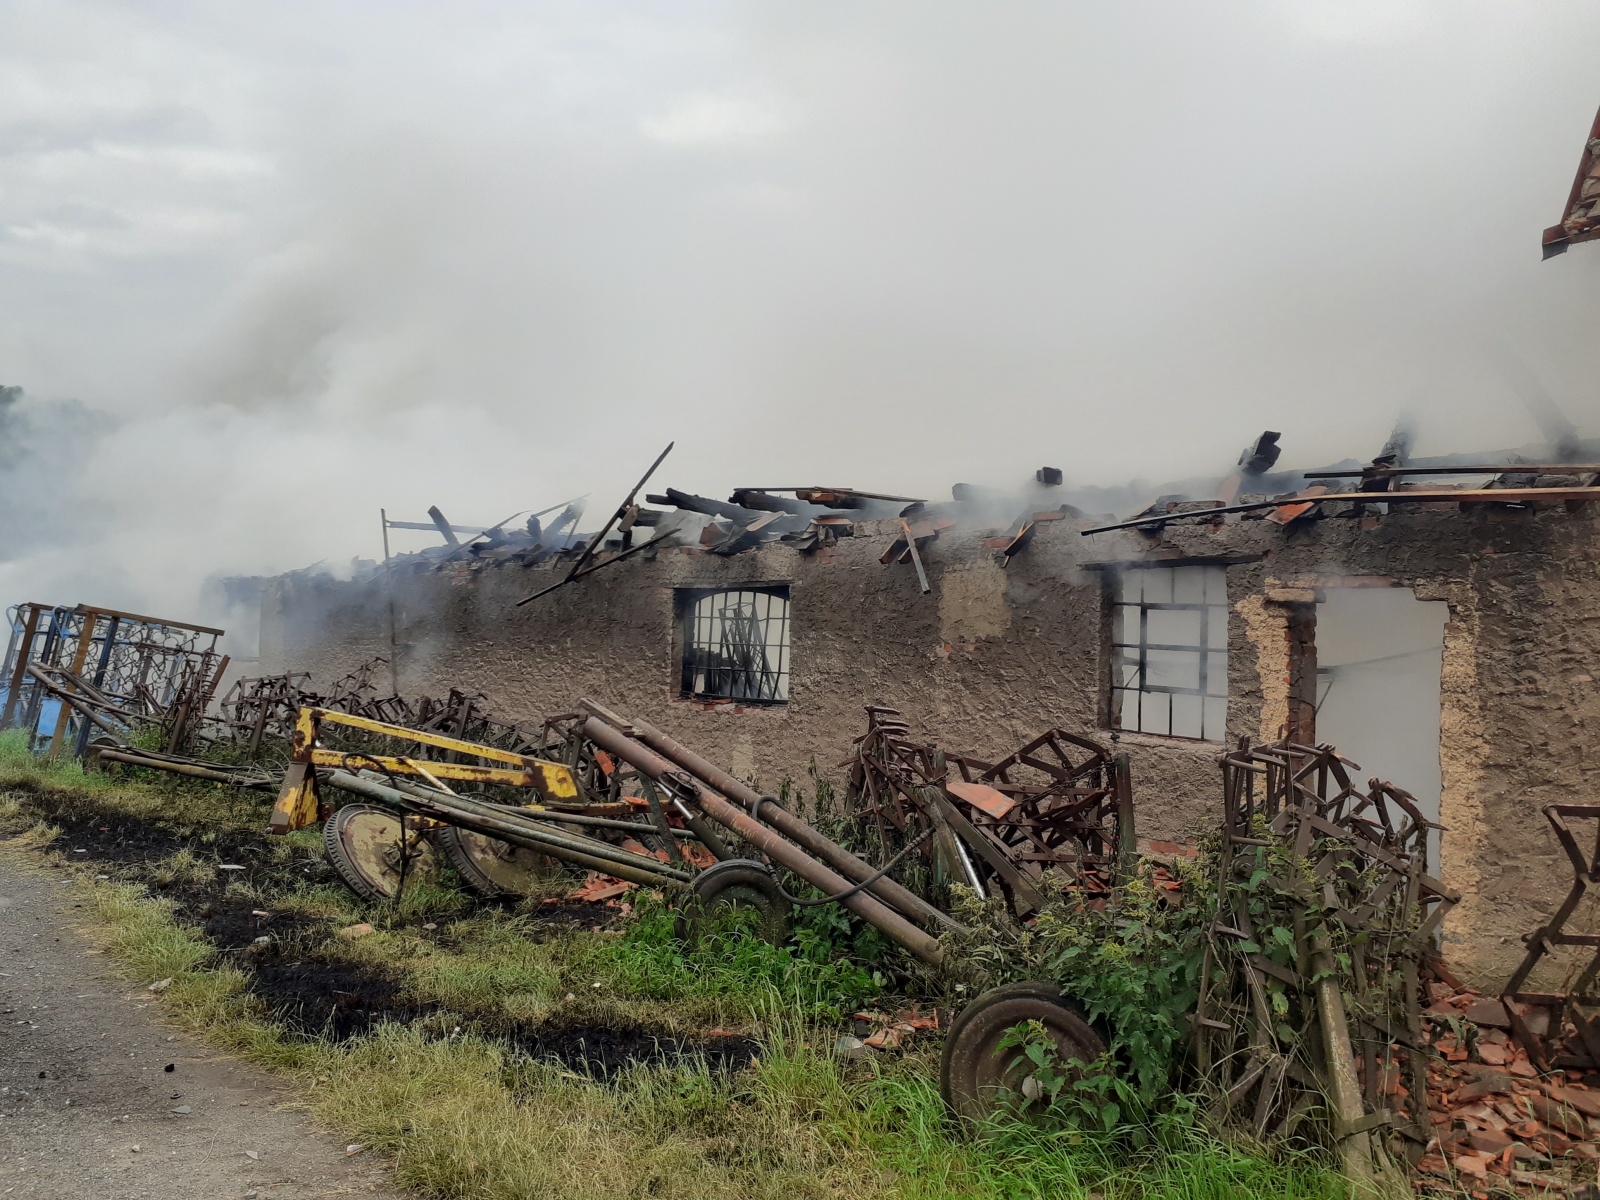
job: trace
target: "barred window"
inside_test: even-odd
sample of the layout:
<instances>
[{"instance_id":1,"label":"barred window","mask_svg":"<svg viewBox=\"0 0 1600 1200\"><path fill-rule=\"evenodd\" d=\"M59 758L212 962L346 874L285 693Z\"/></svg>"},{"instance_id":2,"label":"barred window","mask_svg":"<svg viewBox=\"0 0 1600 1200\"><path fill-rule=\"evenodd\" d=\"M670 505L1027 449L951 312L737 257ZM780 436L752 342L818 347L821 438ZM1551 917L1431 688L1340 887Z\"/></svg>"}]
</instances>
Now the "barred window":
<instances>
[{"instance_id":1,"label":"barred window","mask_svg":"<svg viewBox=\"0 0 1600 1200\"><path fill-rule=\"evenodd\" d=\"M738 700L754 704L786 704L789 681L789 599L787 586L713 591L683 590L679 593L684 625L681 694L686 697Z\"/></svg>"},{"instance_id":2,"label":"barred window","mask_svg":"<svg viewBox=\"0 0 1600 1200\"><path fill-rule=\"evenodd\" d=\"M1161 735L1219 741L1224 739L1227 703L1227 629L1226 572L1222 566L1128 567L1120 574L1113 614L1114 669L1112 703L1113 721L1118 728Z\"/></svg>"}]
</instances>

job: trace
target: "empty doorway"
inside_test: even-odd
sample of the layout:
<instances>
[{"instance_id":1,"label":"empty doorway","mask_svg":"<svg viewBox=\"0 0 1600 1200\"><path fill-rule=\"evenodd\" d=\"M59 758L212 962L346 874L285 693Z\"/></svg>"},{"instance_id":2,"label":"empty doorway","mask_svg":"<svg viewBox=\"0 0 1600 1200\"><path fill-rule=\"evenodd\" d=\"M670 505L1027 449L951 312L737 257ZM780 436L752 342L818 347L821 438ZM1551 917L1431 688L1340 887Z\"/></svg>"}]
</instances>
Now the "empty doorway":
<instances>
[{"instance_id":1,"label":"empty doorway","mask_svg":"<svg viewBox=\"0 0 1600 1200\"><path fill-rule=\"evenodd\" d=\"M1387 587L1327 587L1317 605L1315 638L1317 665L1316 737L1360 765L1359 783L1375 775L1414 795L1428 820L1439 821L1442 784L1439 753L1442 653L1448 605L1441 601L1419 601L1410 589ZM1438 874L1439 834L1435 830L1429 837L1428 870Z\"/></svg>"}]
</instances>

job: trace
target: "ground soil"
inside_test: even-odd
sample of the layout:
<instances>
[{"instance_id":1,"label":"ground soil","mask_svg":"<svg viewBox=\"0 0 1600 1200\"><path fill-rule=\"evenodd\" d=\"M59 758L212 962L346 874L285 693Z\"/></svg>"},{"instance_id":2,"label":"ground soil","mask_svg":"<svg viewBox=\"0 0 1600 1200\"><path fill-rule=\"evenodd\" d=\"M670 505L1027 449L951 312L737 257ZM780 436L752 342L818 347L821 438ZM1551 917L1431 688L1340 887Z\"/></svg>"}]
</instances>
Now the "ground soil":
<instances>
[{"instance_id":1,"label":"ground soil","mask_svg":"<svg viewBox=\"0 0 1600 1200\"><path fill-rule=\"evenodd\" d=\"M279 1024L297 1035L342 1039L363 1035L381 1023L413 1024L444 1037L458 1028L496 1038L536 1060L555 1061L572 1070L605 1078L634 1062L657 1063L687 1057L703 1058L717 1071L747 1067L758 1049L754 1040L739 1036L689 1037L648 1028L512 1023L495 1013L445 1012L443 1006L408 995L403 980L373 965L353 962L321 950L336 931L333 923L227 892L224 881L229 877L267 892L298 882L335 883L339 876L319 854L277 860L265 836L236 829L179 828L158 820L139 820L97 803L88 794L42 793L20 796L32 815L47 820L62 832L52 848L75 864L88 864L118 881L142 884L171 901L180 920L194 925L250 979L250 986ZM536 937L565 929L602 927L617 919L618 909L569 898L539 906ZM151 879L150 866L184 848L204 860L238 865L240 870L202 882L184 880L163 886ZM425 918L417 918L417 934L449 945L445 931L426 930Z\"/></svg>"},{"instance_id":2,"label":"ground soil","mask_svg":"<svg viewBox=\"0 0 1600 1200\"><path fill-rule=\"evenodd\" d=\"M76 925L85 919L58 871L31 864L15 852L0 855L0 1196L39 1200L153 1198L168 1200L268 1197L296 1200L340 1196L402 1197L384 1166L365 1152L347 1155L346 1146L282 1106L290 1097L260 1073L208 1049L161 1023L154 996L116 981Z\"/></svg>"}]
</instances>

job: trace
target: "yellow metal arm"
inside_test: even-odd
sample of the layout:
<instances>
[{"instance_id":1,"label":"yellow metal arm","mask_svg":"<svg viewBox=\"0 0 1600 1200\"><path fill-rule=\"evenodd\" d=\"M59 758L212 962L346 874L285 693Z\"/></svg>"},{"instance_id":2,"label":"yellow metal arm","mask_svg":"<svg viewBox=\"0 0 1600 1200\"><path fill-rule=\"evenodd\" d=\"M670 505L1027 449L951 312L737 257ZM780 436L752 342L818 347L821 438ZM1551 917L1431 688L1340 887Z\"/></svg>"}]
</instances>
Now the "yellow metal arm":
<instances>
[{"instance_id":1,"label":"yellow metal arm","mask_svg":"<svg viewBox=\"0 0 1600 1200\"><path fill-rule=\"evenodd\" d=\"M318 820L321 805L316 782L316 767L344 767L346 753L316 746L323 723L343 725L403 741L511 765L502 767L431 761L417 763L406 757L362 755L363 760L394 773L532 788L543 798L557 800L577 798L578 791L570 769L562 764L458 739L442 734L409 728L330 710L302 707L296 720L290 765L268 826L271 833L287 833Z\"/></svg>"}]
</instances>

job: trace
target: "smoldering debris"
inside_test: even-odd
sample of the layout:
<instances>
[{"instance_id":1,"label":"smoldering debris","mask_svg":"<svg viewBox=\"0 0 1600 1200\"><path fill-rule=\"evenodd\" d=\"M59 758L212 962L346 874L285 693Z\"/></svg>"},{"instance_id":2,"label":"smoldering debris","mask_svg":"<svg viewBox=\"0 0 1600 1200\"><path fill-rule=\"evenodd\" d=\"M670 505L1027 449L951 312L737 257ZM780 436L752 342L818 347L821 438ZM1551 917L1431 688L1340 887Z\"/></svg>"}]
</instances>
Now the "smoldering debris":
<instances>
[{"instance_id":1,"label":"smoldering debris","mask_svg":"<svg viewBox=\"0 0 1600 1200\"><path fill-rule=\"evenodd\" d=\"M1355 521L1363 531L1376 528L1397 506L1492 506L1502 509L1581 503L1600 497L1600 444L1564 437L1560 445L1412 458L1410 428L1403 420L1371 460L1346 459L1328 466L1281 469L1282 434L1265 430L1245 446L1234 471L1149 490L1155 495L1124 520L1096 510L1115 491L1067 486L1058 468L1043 467L1012 490L956 483L944 501L836 486L737 487L724 500L670 487L637 498L660 459L597 531L581 533L582 501L562 502L516 523L521 514L488 527L453 524L436 505L428 522L383 518L384 529L434 530L441 544L356 567L357 578L374 579L431 571L461 572L556 565L559 577L518 602L524 605L630 557L653 559L666 552L730 557L775 545L824 558L840 540L858 535L890 537L879 562L904 570L909 584L925 594L934 590L930 556L942 538L974 532L1002 569L1024 553L1042 531L1056 524L1085 536L1128 530L1155 535L1176 522L1222 531L1238 520L1290 528L1322 520Z\"/></svg>"}]
</instances>

